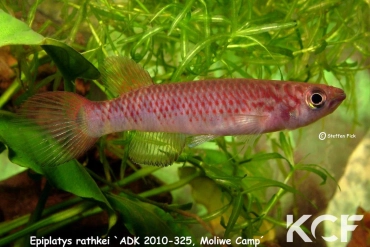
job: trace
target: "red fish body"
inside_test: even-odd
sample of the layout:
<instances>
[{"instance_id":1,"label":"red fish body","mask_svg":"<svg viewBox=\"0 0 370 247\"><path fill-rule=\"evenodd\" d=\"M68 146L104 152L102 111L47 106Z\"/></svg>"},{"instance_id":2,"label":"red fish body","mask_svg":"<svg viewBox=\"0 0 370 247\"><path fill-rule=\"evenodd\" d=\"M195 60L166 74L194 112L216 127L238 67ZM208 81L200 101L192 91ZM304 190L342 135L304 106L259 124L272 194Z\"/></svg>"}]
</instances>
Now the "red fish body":
<instances>
[{"instance_id":1,"label":"red fish body","mask_svg":"<svg viewBox=\"0 0 370 247\"><path fill-rule=\"evenodd\" d=\"M333 87L303 83L240 79L220 79L218 80L210 80L171 84L154 85L130 92L114 100L102 102L93 102L86 110L86 116L90 121L89 132L93 135L99 137L109 133L130 130L181 133L192 135L239 135L264 133L287 129L293 129L304 126L319 118L331 113L345 97L342 90ZM335 99L331 106L324 110L313 111L306 103L306 95L316 90L328 93L329 97Z\"/></svg>"},{"instance_id":2,"label":"red fish body","mask_svg":"<svg viewBox=\"0 0 370 247\"><path fill-rule=\"evenodd\" d=\"M102 72L107 88L120 97L109 101L93 102L75 94L63 92L54 92L36 95L27 101L20 114L27 118L32 119L62 147L56 152L50 152L56 155L62 150L63 156L52 160L58 164L78 156L94 143L97 138L109 133L133 130L139 131L130 145L131 159L138 163L158 165L167 165L172 163L181 152L189 137L200 136L206 136L205 140L211 139L216 136L257 134L302 127L307 125L333 112L345 98L343 90L326 85L292 82L283 82L267 80L239 79L224 79L196 81L183 83L161 84L157 85L152 83L148 74L139 66L132 61L121 57L108 58ZM40 161L49 164L44 158Z\"/></svg>"}]
</instances>

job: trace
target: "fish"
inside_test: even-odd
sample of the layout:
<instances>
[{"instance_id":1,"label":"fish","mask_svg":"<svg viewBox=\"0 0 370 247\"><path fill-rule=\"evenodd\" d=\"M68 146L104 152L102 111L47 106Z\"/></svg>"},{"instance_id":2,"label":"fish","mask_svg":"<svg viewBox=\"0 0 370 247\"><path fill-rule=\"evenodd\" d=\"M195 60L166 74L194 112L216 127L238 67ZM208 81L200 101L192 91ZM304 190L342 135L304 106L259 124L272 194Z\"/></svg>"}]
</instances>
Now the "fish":
<instances>
[{"instance_id":1,"label":"fish","mask_svg":"<svg viewBox=\"0 0 370 247\"><path fill-rule=\"evenodd\" d=\"M287 81L248 79L211 79L177 83L154 84L147 71L131 59L121 56L106 57L101 69L102 81L115 98L104 101L91 101L75 93L62 91L41 93L30 97L21 107L18 113L19 118L30 122L29 126L43 135L43 142L36 145L37 154L33 154L35 161L46 166L59 165L82 155L95 144L100 137L115 132L131 131L133 135L128 146L129 159L135 163L159 166L167 166L176 161L186 145L194 146L221 136L234 136L257 135L271 132L296 129L310 124L333 112L347 96L342 89L326 85Z\"/></svg>"}]
</instances>

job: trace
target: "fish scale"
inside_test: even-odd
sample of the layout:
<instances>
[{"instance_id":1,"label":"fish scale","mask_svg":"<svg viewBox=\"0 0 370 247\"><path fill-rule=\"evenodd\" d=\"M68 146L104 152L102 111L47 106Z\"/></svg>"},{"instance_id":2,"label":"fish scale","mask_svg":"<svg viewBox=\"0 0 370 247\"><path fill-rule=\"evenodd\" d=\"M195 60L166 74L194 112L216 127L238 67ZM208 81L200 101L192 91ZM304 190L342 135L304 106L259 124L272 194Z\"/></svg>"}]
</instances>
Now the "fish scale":
<instances>
[{"instance_id":1,"label":"fish scale","mask_svg":"<svg viewBox=\"0 0 370 247\"><path fill-rule=\"evenodd\" d=\"M101 130L92 126L91 132L97 131L100 135L115 132L134 130L179 133L194 135L215 134L215 135L248 134L248 129L241 128L235 121L240 121L239 115L244 115L247 122L249 116L262 116L266 119L261 122L259 128L252 131L263 133L268 132L272 129L290 127L286 123L286 113L297 112L294 114L299 114L297 105L305 102L298 99L303 97L305 84L301 83L287 82L283 83L276 81L254 81L243 79L221 79L172 84L153 85L122 95L120 98L105 102L95 102L96 106L92 113L87 112L87 116L99 116L104 123Z\"/></svg>"},{"instance_id":2,"label":"fish scale","mask_svg":"<svg viewBox=\"0 0 370 247\"><path fill-rule=\"evenodd\" d=\"M128 147L129 158L135 163L164 166L174 162L186 144L193 146L216 137L226 135L252 135L302 127L312 123L334 111L346 97L342 89L325 85L295 82L284 82L269 80L241 79L222 79L204 80L182 83L154 84L146 71L132 60L121 57L108 57L101 70L103 82L111 93L118 98L100 102L92 102L74 93L62 92L50 92L32 96L22 107L19 116L24 119L23 123L32 131L40 131L49 147L39 143L34 144L32 156L36 162L48 165L60 164L79 156L95 143L98 138L106 134L134 130Z\"/></svg>"}]
</instances>

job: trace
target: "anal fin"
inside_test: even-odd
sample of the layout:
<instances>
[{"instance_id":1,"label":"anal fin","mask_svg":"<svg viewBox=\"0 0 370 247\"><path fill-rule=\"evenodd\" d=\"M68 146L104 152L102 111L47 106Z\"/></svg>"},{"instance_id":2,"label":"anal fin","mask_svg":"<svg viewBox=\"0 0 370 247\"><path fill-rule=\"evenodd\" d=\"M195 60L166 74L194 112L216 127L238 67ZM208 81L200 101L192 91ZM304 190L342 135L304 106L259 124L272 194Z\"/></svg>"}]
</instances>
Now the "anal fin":
<instances>
[{"instance_id":1,"label":"anal fin","mask_svg":"<svg viewBox=\"0 0 370 247\"><path fill-rule=\"evenodd\" d=\"M137 131L134 135L129 145L129 158L135 163L149 165L162 166L166 166L171 165L175 161L181 153L185 145L187 135L179 133L152 132L143 132Z\"/></svg>"}]
</instances>

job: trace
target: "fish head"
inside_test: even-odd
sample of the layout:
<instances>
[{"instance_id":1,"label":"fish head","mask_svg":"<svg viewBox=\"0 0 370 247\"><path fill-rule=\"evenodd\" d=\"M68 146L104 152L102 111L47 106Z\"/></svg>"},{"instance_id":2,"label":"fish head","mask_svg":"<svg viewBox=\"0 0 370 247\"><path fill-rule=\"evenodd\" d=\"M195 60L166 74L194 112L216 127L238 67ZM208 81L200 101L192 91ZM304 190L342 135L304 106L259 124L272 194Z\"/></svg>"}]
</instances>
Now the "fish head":
<instances>
[{"instance_id":1,"label":"fish head","mask_svg":"<svg viewBox=\"0 0 370 247\"><path fill-rule=\"evenodd\" d=\"M326 116L336 110L341 103L346 97L345 93L342 89L326 85L320 84L312 84L300 83L301 90L296 90L300 92L296 96L299 102L295 107L298 107L288 112L289 115L286 127L288 129L294 129L300 127L305 126L314 122Z\"/></svg>"}]
</instances>

